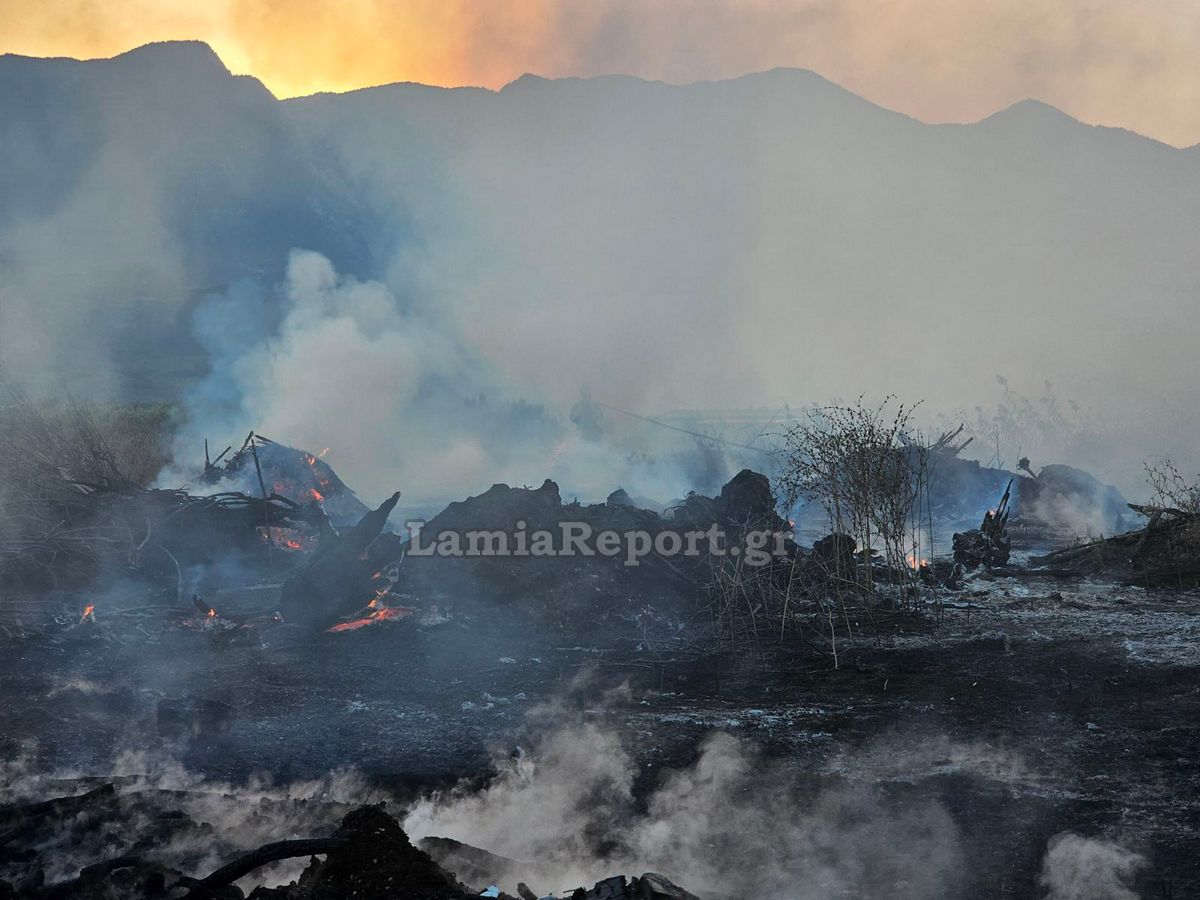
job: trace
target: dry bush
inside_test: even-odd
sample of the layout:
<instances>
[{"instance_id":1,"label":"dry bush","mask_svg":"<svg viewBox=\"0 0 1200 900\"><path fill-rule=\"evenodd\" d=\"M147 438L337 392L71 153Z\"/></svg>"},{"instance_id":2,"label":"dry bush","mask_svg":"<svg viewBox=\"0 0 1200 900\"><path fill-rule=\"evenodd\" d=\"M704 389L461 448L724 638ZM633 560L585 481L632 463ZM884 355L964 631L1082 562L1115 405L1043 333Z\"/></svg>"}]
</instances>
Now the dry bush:
<instances>
[{"instance_id":1,"label":"dry bush","mask_svg":"<svg viewBox=\"0 0 1200 900\"><path fill-rule=\"evenodd\" d=\"M1200 474L1190 477L1184 476L1170 458L1163 458L1154 463L1144 462L1147 482L1152 491L1151 507L1162 511L1173 518L1183 520L1179 526L1170 530L1166 543L1166 567L1182 573L1200 573Z\"/></svg>"},{"instance_id":2,"label":"dry bush","mask_svg":"<svg viewBox=\"0 0 1200 900\"><path fill-rule=\"evenodd\" d=\"M861 397L851 406L824 406L811 411L806 418L790 426L783 434L783 459L778 485L788 509L800 498L818 502L826 512L831 532L850 535L862 550L880 550L888 566L902 572L910 568L912 560L920 558L922 550L921 500L928 488L928 452L916 437L911 422L913 409L889 397L877 406L865 406ZM861 567L867 587L871 584L871 566Z\"/></svg>"},{"instance_id":3,"label":"dry bush","mask_svg":"<svg viewBox=\"0 0 1200 900\"><path fill-rule=\"evenodd\" d=\"M1178 510L1191 516L1200 516L1200 474L1190 479L1183 476L1170 458L1164 458L1155 463L1145 463L1146 479L1153 493L1151 506Z\"/></svg>"},{"instance_id":4,"label":"dry bush","mask_svg":"<svg viewBox=\"0 0 1200 900\"><path fill-rule=\"evenodd\" d=\"M168 459L171 418L167 407L84 407L72 401L39 405L13 384L0 384L0 575L9 586L60 586L85 580L95 572L102 543L111 540L107 528L96 520L96 506L86 500L93 490L130 491L148 486Z\"/></svg>"},{"instance_id":5,"label":"dry bush","mask_svg":"<svg viewBox=\"0 0 1200 900\"><path fill-rule=\"evenodd\" d=\"M863 615L871 622L879 605L862 601L884 597L907 604L920 583L912 563L922 556L928 525L921 514L928 515L928 450L911 426L912 409L889 397L877 406L866 406L860 398L854 405L817 407L784 431L775 482L782 506L790 510L800 497L820 504L826 513L832 538L818 542L811 553L798 552L761 567L747 565L745 556L713 557L706 601L701 608L720 649L753 651L771 642L808 635L818 640L812 645L838 665L840 635L852 635ZM878 560L862 548L879 552Z\"/></svg>"}]
</instances>

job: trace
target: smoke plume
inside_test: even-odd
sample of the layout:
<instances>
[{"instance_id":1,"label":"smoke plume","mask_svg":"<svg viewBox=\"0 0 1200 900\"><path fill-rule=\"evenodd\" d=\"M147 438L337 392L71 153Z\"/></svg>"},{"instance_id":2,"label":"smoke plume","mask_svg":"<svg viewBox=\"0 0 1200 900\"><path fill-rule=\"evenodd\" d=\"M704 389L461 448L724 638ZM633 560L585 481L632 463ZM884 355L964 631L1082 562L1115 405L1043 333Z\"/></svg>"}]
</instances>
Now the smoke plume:
<instances>
[{"instance_id":1,"label":"smoke plume","mask_svg":"<svg viewBox=\"0 0 1200 900\"><path fill-rule=\"evenodd\" d=\"M530 864L528 881L558 890L591 883L614 872L656 871L703 895L718 897L785 896L800 899L837 896L931 897L952 895L961 875L962 855L957 825L936 801L892 805L871 784L846 783L803 797L793 776L781 764L765 762L750 745L719 731L706 738L693 765L666 774L641 808L633 800L636 763L614 730L579 720L549 729L529 750L499 762L499 774L484 790L435 795L413 808L404 822L409 834L448 836Z\"/></svg>"},{"instance_id":2,"label":"smoke plume","mask_svg":"<svg viewBox=\"0 0 1200 900\"><path fill-rule=\"evenodd\" d=\"M1149 863L1143 856L1114 842L1067 832L1055 836L1049 841L1039 880L1040 885L1047 890L1046 900L1135 900L1138 896L1131 887L1133 877Z\"/></svg>"}]
</instances>

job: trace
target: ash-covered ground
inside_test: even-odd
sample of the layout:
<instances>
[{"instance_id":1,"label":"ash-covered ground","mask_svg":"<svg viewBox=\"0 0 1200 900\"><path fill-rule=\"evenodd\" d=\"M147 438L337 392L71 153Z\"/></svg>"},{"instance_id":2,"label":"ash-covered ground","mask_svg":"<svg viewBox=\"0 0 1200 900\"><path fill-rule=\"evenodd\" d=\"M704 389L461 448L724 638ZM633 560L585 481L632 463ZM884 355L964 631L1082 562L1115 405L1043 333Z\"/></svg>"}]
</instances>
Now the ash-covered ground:
<instances>
[{"instance_id":1,"label":"ash-covered ground","mask_svg":"<svg viewBox=\"0 0 1200 900\"><path fill-rule=\"evenodd\" d=\"M556 629L526 607L449 598L404 620L303 640L284 624L240 625L280 583L261 582L213 595L217 618L174 606L172 597L111 599L82 624L74 607L62 609L59 623L7 638L0 663L6 803L30 802L115 783L116 807L76 813L47 829L39 855L6 854L1 875L36 895L34 869L46 885L130 850L196 876L266 840L326 835L352 805L385 800L413 838L450 837L523 863L539 892L562 891L616 872L659 871L701 896L1196 897L1200 675L1194 591L1135 587L1110 580L1054 577L1022 571L1020 557L1000 575L977 569L955 590L928 588L918 610L862 613L830 647L815 638L693 656L666 642L630 637L630 628ZM244 888L296 877L297 869L265 869L241 883ZM120 813L136 797L137 816Z\"/></svg>"},{"instance_id":2,"label":"ash-covered ground","mask_svg":"<svg viewBox=\"0 0 1200 900\"><path fill-rule=\"evenodd\" d=\"M1183 897L1195 894L1200 690L1191 512L1133 505L1084 473L1058 465L1021 475L964 461L942 440L930 452L897 442L870 457L918 475L933 452L942 487L918 478L906 521L931 526L905 556L903 544L865 551L847 533L822 536L812 507L782 505L768 477L744 468L711 497L694 492L663 509L615 490L602 504L565 499L553 480L535 488L498 485L441 510L413 536L387 525L400 497L367 508L318 456L253 435L227 461L206 461L198 493L44 474L45 506L64 520L5 572L23 590L5 598L0 626L0 897L276 898L521 896L658 900L773 897ZM1065 510L1118 521L1140 512L1140 529L1060 549ZM565 528L624 539L614 552L524 552L525 543ZM720 531L722 552L671 552L674 539ZM506 552L441 552L484 533ZM87 534L86 554L62 535ZM262 496L236 489L252 477Z\"/></svg>"}]
</instances>

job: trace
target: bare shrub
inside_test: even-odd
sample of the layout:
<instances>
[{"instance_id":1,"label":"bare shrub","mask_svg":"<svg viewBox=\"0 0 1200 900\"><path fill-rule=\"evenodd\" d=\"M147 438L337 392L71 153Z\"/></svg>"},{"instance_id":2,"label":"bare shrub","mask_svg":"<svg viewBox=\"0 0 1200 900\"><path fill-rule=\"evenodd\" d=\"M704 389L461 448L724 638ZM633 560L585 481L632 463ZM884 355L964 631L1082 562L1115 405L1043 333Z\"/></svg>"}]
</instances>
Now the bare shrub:
<instances>
[{"instance_id":1,"label":"bare shrub","mask_svg":"<svg viewBox=\"0 0 1200 900\"><path fill-rule=\"evenodd\" d=\"M1147 482L1152 491L1152 506L1175 509L1192 516L1200 516L1200 475L1194 476L1190 479L1181 474L1170 458L1163 458L1154 463L1148 462L1144 463Z\"/></svg>"},{"instance_id":2,"label":"bare shrub","mask_svg":"<svg viewBox=\"0 0 1200 900\"><path fill-rule=\"evenodd\" d=\"M54 586L84 579L96 568L101 543L111 539L106 528L95 520L95 505L85 501L93 490L128 491L148 486L168 459L170 420L168 407L85 407L72 401L55 404L37 404L12 383L0 383L0 573L10 584L35 583Z\"/></svg>"},{"instance_id":3,"label":"bare shrub","mask_svg":"<svg viewBox=\"0 0 1200 900\"><path fill-rule=\"evenodd\" d=\"M1167 568L1180 573L1200 573L1200 474L1189 477L1182 474L1170 458L1164 457L1155 462L1144 462L1147 482L1153 492L1149 510L1152 522L1157 519L1170 518L1178 523L1169 530L1164 544L1164 562Z\"/></svg>"},{"instance_id":4,"label":"bare shrub","mask_svg":"<svg viewBox=\"0 0 1200 900\"><path fill-rule=\"evenodd\" d=\"M852 636L861 613L850 613L852 599L879 594L878 576L886 579L892 600L913 597L919 583L916 568L926 547L927 522L922 522L922 511L928 512L928 449L911 426L912 409L889 397L877 406L866 406L860 398L854 405L817 407L783 433L774 482L781 506L790 510L800 498L819 503L827 515L831 537L817 542L811 553L793 552L762 567L747 566L743 557L724 556L713 559L707 601L700 612L708 618L719 649L755 651L770 642L809 635L818 639L813 646L838 666L841 635ZM875 615L868 604L859 604L870 619Z\"/></svg>"},{"instance_id":5,"label":"bare shrub","mask_svg":"<svg viewBox=\"0 0 1200 900\"><path fill-rule=\"evenodd\" d=\"M791 425L783 434L783 458L778 486L789 509L801 498L819 503L826 512L831 532L850 535L865 555L878 549L889 567L902 572L910 569L920 560L923 541L919 502L928 485L928 454L911 425L913 409L890 396L877 406L865 406L861 397L851 406L826 406L812 410L805 419ZM866 563L859 568L866 587L872 586L872 567Z\"/></svg>"}]
</instances>

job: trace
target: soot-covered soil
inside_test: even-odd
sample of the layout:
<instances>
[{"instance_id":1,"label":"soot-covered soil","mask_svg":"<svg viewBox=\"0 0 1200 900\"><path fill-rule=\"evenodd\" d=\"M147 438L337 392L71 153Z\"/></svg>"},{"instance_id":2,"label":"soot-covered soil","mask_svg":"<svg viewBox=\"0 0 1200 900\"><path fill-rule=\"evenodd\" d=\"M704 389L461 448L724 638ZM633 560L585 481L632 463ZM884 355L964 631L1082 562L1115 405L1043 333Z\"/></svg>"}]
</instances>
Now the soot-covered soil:
<instances>
[{"instance_id":1,"label":"soot-covered soil","mask_svg":"<svg viewBox=\"0 0 1200 900\"><path fill-rule=\"evenodd\" d=\"M636 795L649 797L668 771L694 764L707 736L724 731L759 749L772 772L786 772L800 808L834 786L864 788L889 809L934 801L951 816L961 843L961 896L1035 896L1048 840L1062 831L1110 839L1147 857L1137 885L1145 896L1200 897L1200 865L1193 852L1200 834L1200 665L1195 592L1152 592L1111 583L976 575L963 590L918 614L878 614L837 637L837 669L825 641L686 662L646 647L561 640L507 610L460 608L309 641L282 628L146 627L144 615L98 612L96 622L9 640L0 654L0 751L24 770L105 776L120 752L134 749L172 756L199 778L236 784L265 771L279 784L350 767L402 802L465 778L485 782L496 759L531 743L531 730L553 727L549 707L615 731L637 764ZM239 599L224 597L223 610L233 615Z\"/></svg>"}]
</instances>

